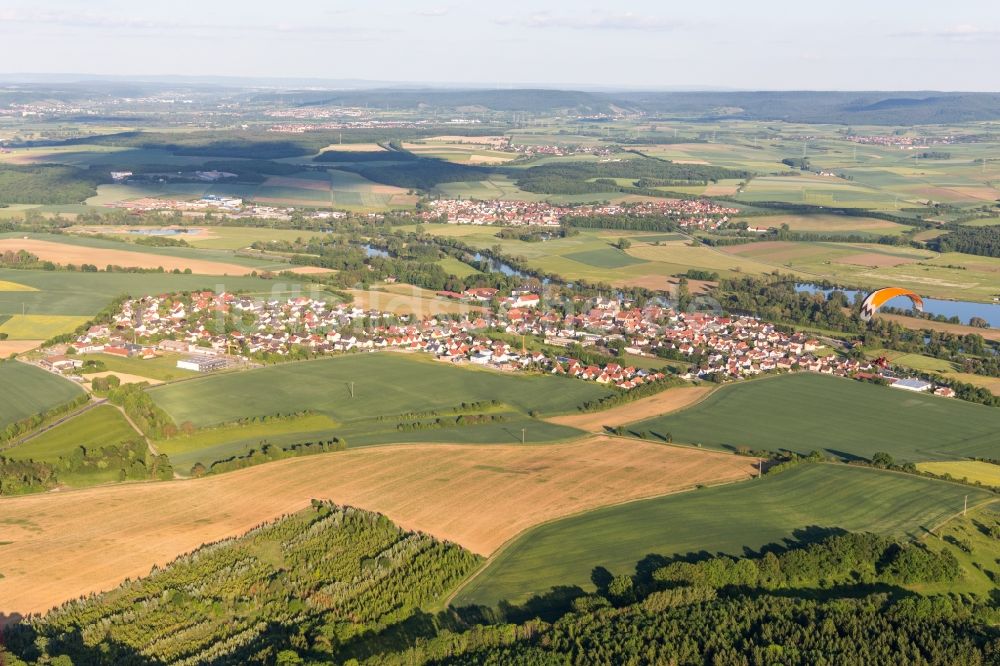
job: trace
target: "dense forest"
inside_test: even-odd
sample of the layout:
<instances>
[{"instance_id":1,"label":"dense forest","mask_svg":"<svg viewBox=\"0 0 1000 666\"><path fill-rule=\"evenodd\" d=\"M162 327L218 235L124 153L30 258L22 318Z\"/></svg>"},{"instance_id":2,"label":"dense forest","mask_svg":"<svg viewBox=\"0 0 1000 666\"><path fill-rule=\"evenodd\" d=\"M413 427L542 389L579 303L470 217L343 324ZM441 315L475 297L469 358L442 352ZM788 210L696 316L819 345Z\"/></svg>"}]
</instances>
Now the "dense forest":
<instances>
[{"instance_id":1,"label":"dense forest","mask_svg":"<svg viewBox=\"0 0 1000 666\"><path fill-rule=\"evenodd\" d=\"M86 170L69 166L49 164L22 166L0 164L0 204L70 204L81 203L88 198L97 194L97 185L110 181L110 177L95 170Z\"/></svg>"},{"instance_id":2,"label":"dense forest","mask_svg":"<svg viewBox=\"0 0 1000 666\"><path fill-rule=\"evenodd\" d=\"M404 152L395 152L391 155L400 156L398 161L381 163L374 161L344 164L339 168L357 173L367 179L379 183L410 189L429 190L442 182L479 181L486 179L495 171L491 168L465 165L434 158L415 157L409 158L402 157L411 154Z\"/></svg>"},{"instance_id":3,"label":"dense forest","mask_svg":"<svg viewBox=\"0 0 1000 666\"><path fill-rule=\"evenodd\" d=\"M2 637L10 655L1 663L124 664L185 663L191 664L302 663L299 654L321 663L336 663L371 651L376 643L392 645L405 640L408 623L421 624L421 608L437 602L480 563L477 555L419 533L405 532L379 514L314 501L311 508L257 528L244 536L202 548L141 579L127 582L111 592L70 602L44 616L8 628Z\"/></svg>"},{"instance_id":4,"label":"dense forest","mask_svg":"<svg viewBox=\"0 0 1000 666\"><path fill-rule=\"evenodd\" d=\"M611 162L580 162L544 164L516 172L517 186L526 191L548 194L582 194L612 192L631 192L666 196L666 193L653 189L657 182L666 182L674 185L687 184L705 184L722 179L739 179L749 177L749 172L705 165L678 164L663 160L644 157ZM632 185L620 185L616 179L630 179L634 181Z\"/></svg>"},{"instance_id":5,"label":"dense forest","mask_svg":"<svg viewBox=\"0 0 1000 666\"><path fill-rule=\"evenodd\" d=\"M927 241L927 246L939 252L960 252L970 254L994 257L1000 257L1000 225L978 227L959 226L949 233Z\"/></svg>"},{"instance_id":6,"label":"dense forest","mask_svg":"<svg viewBox=\"0 0 1000 666\"><path fill-rule=\"evenodd\" d=\"M596 592L557 587L521 606L471 607L428 613L480 562L474 554L423 535L403 532L381 515L314 501L312 508L255 529L243 537L208 546L109 592L68 603L44 616L10 626L4 634L8 666L28 664L345 664L373 666L440 664L668 664L713 666L742 664L825 665L865 663L989 666L1000 661L1000 636L994 626L1000 615L994 601L975 596L921 596L900 585L954 581L961 571L952 552L864 533L821 530L808 543L739 557L707 556L699 560L646 557L632 574L616 574L597 566L591 577Z\"/></svg>"}]
</instances>

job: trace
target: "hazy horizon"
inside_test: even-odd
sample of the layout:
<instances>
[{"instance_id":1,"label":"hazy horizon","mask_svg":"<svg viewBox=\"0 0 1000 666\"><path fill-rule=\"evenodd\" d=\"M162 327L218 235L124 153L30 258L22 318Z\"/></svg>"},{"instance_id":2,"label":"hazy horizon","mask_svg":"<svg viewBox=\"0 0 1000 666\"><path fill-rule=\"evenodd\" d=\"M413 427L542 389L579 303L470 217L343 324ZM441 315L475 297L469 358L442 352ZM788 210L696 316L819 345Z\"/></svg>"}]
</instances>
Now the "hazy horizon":
<instances>
[{"instance_id":1,"label":"hazy horizon","mask_svg":"<svg viewBox=\"0 0 1000 666\"><path fill-rule=\"evenodd\" d=\"M898 0L874 4L848 0L834 6L804 5L786 0L735 6L665 7L650 0L632 2L629 11L608 11L596 3L555 0L541 4L514 0L502 8L444 3L415 7L401 0L374 0L359 8L343 1L292 0L276 7L223 0L209 3L178 0L169 6L95 0L84 8L69 0L52 0L43 10L24 1L0 10L0 34L11 53L19 54L16 67L5 73L64 74L79 71L83 76L252 78L257 79L319 79L423 86L530 87L624 90L692 89L697 90L1000 91L1000 74L985 64L1000 60L1000 10L992 3L978 0L947 6L918 6Z\"/></svg>"}]
</instances>

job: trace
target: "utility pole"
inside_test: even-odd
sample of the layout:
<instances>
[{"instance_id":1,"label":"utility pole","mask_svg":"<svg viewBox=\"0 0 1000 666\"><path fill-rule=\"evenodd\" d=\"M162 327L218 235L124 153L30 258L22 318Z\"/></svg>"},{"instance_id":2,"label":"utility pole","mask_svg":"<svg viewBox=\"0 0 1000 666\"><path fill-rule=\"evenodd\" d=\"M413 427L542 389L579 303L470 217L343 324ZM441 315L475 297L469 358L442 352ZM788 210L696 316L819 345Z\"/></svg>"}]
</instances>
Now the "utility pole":
<instances>
[{"instance_id":1,"label":"utility pole","mask_svg":"<svg viewBox=\"0 0 1000 666\"><path fill-rule=\"evenodd\" d=\"M524 444L525 444L525 433L526 429L522 427L521 432L521 443Z\"/></svg>"},{"instance_id":2,"label":"utility pole","mask_svg":"<svg viewBox=\"0 0 1000 666\"><path fill-rule=\"evenodd\" d=\"M763 460L759 458L758 463L758 479L762 477L762 464Z\"/></svg>"},{"instance_id":3,"label":"utility pole","mask_svg":"<svg viewBox=\"0 0 1000 666\"><path fill-rule=\"evenodd\" d=\"M963 516L966 515L968 504L968 495L965 495L963 512Z\"/></svg>"},{"instance_id":4,"label":"utility pole","mask_svg":"<svg viewBox=\"0 0 1000 666\"><path fill-rule=\"evenodd\" d=\"M354 381L350 381L350 392L352 400L355 396L354 387Z\"/></svg>"}]
</instances>

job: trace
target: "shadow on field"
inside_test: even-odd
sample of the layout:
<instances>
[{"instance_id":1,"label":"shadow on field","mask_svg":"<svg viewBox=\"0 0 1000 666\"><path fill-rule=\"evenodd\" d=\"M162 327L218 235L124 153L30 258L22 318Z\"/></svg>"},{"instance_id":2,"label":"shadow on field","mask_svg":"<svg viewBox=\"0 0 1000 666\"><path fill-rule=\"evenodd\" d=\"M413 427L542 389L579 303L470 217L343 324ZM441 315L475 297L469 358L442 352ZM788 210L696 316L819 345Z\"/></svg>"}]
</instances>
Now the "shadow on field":
<instances>
[{"instance_id":1,"label":"shadow on field","mask_svg":"<svg viewBox=\"0 0 1000 666\"><path fill-rule=\"evenodd\" d=\"M453 609L459 618L468 624L505 622L522 623L537 618L552 623L575 609L576 601L594 594L577 585L554 586L545 593L533 596L523 603L517 604L504 600L497 603L496 608L485 606L471 606ZM658 587L653 574L659 569L674 562L695 563L721 556L736 556L757 559L769 553L778 554L837 536L847 535L848 531L841 528L810 525L795 530L781 541L766 544L755 550L745 546L740 553L711 552L706 550L668 556L654 553L648 554L637 562L631 577L637 590L650 591ZM823 596L860 596L874 592L887 592L897 597L908 595L907 590L888 585L874 585L861 588L853 587L822 589L786 589L779 592L762 590L743 590L743 594L763 594L807 598L819 598ZM606 597L615 573L603 566L596 566L591 570L590 580L598 595Z\"/></svg>"},{"instance_id":2,"label":"shadow on field","mask_svg":"<svg viewBox=\"0 0 1000 666\"><path fill-rule=\"evenodd\" d=\"M74 664L101 664L131 666L158 666L164 663L141 654L133 648L111 640L106 637L96 646L86 645L78 628L50 635L39 635L35 628L21 622L24 618L17 614L9 616L0 615L0 627L5 622L9 622L0 635L0 645L17 657L26 661L35 661L41 657L36 640L46 645L46 653L50 656L68 656Z\"/></svg>"},{"instance_id":3,"label":"shadow on field","mask_svg":"<svg viewBox=\"0 0 1000 666\"><path fill-rule=\"evenodd\" d=\"M846 462L868 462L867 458L846 452L827 448L824 451Z\"/></svg>"}]
</instances>

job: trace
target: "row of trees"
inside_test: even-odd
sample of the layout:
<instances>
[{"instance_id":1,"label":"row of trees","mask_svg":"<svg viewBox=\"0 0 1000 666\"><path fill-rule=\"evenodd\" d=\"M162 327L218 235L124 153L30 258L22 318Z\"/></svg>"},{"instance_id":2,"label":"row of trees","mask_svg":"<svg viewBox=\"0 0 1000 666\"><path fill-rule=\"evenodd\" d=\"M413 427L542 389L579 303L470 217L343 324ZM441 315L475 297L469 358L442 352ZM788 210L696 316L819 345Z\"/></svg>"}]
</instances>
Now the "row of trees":
<instances>
[{"instance_id":1,"label":"row of trees","mask_svg":"<svg viewBox=\"0 0 1000 666\"><path fill-rule=\"evenodd\" d=\"M167 455L151 455L144 440L134 439L100 447L77 446L67 455L58 457L54 462L44 462L27 459L17 460L0 457L0 495L14 495L45 491L56 487L67 478L78 480L82 477L95 476L117 481L158 479L167 480L173 478L173 469Z\"/></svg>"},{"instance_id":2,"label":"row of trees","mask_svg":"<svg viewBox=\"0 0 1000 666\"><path fill-rule=\"evenodd\" d=\"M192 466L191 476L197 478L210 473L215 474L228 472L282 459L312 455L329 452L347 450L347 440L336 438L314 442L304 442L282 447L263 442L259 448L254 449L243 455L237 456L214 462L207 470L204 465L199 462Z\"/></svg>"}]
</instances>

